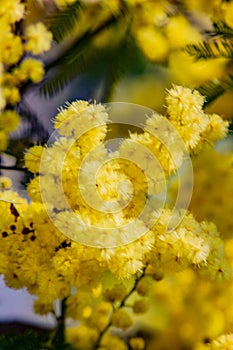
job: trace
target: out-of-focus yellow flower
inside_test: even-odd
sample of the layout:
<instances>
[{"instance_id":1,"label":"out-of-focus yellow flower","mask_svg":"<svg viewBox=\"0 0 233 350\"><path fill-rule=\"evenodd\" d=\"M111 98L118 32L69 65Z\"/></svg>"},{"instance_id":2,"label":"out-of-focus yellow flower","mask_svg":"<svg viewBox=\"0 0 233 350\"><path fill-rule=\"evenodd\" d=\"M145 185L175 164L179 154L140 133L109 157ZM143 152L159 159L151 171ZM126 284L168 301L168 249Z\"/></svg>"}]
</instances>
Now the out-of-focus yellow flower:
<instances>
[{"instance_id":1,"label":"out-of-focus yellow flower","mask_svg":"<svg viewBox=\"0 0 233 350\"><path fill-rule=\"evenodd\" d=\"M27 58L22 61L22 62L18 68L14 70L13 75L18 80L23 82L27 80L31 80L34 83L38 83L43 78L44 72L43 64L40 60L32 58Z\"/></svg>"},{"instance_id":2,"label":"out-of-focus yellow flower","mask_svg":"<svg viewBox=\"0 0 233 350\"><path fill-rule=\"evenodd\" d=\"M190 24L184 16L178 15L170 18L165 29L166 30L166 34L169 41L169 47L175 49L183 47L188 44L194 44L201 40L201 35L197 29L190 25Z\"/></svg>"},{"instance_id":3,"label":"out-of-focus yellow flower","mask_svg":"<svg viewBox=\"0 0 233 350\"><path fill-rule=\"evenodd\" d=\"M116 102L120 101L125 102L134 103L149 107L158 112L163 113L164 111L164 103L165 95L164 91L168 77L167 71L162 69L157 72L161 75L161 80L159 81L153 76L158 73L149 74L149 73L137 76L133 78L129 78L123 79L116 84L113 95L111 101Z\"/></svg>"},{"instance_id":4,"label":"out-of-focus yellow flower","mask_svg":"<svg viewBox=\"0 0 233 350\"><path fill-rule=\"evenodd\" d=\"M149 306L146 300L143 299L135 301L132 307L133 312L136 314L142 314L147 312L149 308Z\"/></svg>"},{"instance_id":5,"label":"out-of-focus yellow flower","mask_svg":"<svg viewBox=\"0 0 233 350\"><path fill-rule=\"evenodd\" d=\"M185 5L189 11L197 11L197 17L199 13L204 13L214 21L216 21L223 20L224 12L222 6L223 8L223 1L219 0L211 0L207 2L204 0L184 0Z\"/></svg>"},{"instance_id":6,"label":"out-of-focus yellow flower","mask_svg":"<svg viewBox=\"0 0 233 350\"><path fill-rule=\"evenodd\" d=\"M226 23L229 27L233 28L233 2L231 1L227 2L224 2L222 6L224 13L224 20L225 18Z\"/></svg>"},{"instance_id":7,"label":"out-of-focus yellow flower","mask_svg":"<svg viewBox=\"0 0 233 350\"><path fill-rule=\"evenodd\" d=\"M147 58L152 61L157 62L163 61L166 60L169 50L169 46L166 37L157 29L151 26L144 26L146 27L141 27L137 30L136 37L139 46Z\"/></svg>"},{"instance_id":8,"label":"out-of-focus yellow flower","mask_svg":"<svg viewBox=\"0 0 233 350\"><path fill-rule=\"evenodd\" d=\"M211 344L211 350L232 350L233 348L233 334L224 334L213 340L213 342Z\"/></svg>"},{"instance_id":9,"label":"out-of-focus yellow flower","mask_svg":"<svg viewBox=\"0 0 233 350\"><path fill-rule=\"evenodd\" d=\"M136 337L138 338L131 338L129 342L130 346L131 346L132 350L141 350L145 349L145 340L142 338Z\"/></svg>"},{"instance_id":10,"label":"out-of-focus yellow flower","mask_svg":"<svg viewBox=\"0 0 233 350\"><path fill-rule=\"evenodd\" d=\"M28 169L33 173L37 173L39 172L41 157L44 150L45 149L41 146L35 145L25 154L25 164Z\"/></svg>"},{"instance_id":11,"label":"out-of-focus yellow flower","mask_svg":"<svg viewBox=\"0 0 233 350\"><path fill-rule=\"evenodd\" d=\"M132 324L132 319L129 314L128 314L126 310L122 309L119 309L115 311L112 318L112 323L114 327L120 328L124 330L128 329Z\"/></svg>"},{"instance_id":12,"label":"out-of-focus yellow flower","mask_svg":"<svg viewBox=\"0 0 233 350\"><path fill-rule=\"evenodd\" d=\"M217 225L219 230L224 237L233 237L233 222L231 213L233 212L233 206L232 202L233 190L232 182L233 176L233 168L232 164L233 160L231 154L222 154L213 150L209 150L193 159L194 177L195 175L194 188L190 208L197 218L200 219L213 220ZM222 185L215 186L217 181Z\"/></svg>"},{"instance_id":13,"label":"out-of-focus yellow flower","mask_svg":"<svg viewBox=\"0 0 233 350\"><path fill-rule=\"evenodd\" d=\"M114 302L118 300L121 301L124 297L126 294L126 289L123 285L119 284L117 285L116 285L111 289L107 289L104 293L103 295L105 300L110 302Z\"/></svg>"},{"instance_id":14,"label":"out-of-focus yellow flower","mask_svg":"<svg viewBox=\"0 0 233 350\"><path fill-rule=\"evenodd\" d=\"M1 176L0 177L0 188L1 190L5 189L9 189L12 185L12 182L10 178L9 177Z\"/></svg>"},{"instance_id":15,"label":"out-of-focus yellow flower","mask_svg":"<svg viewBox=\"0 0 233 350\"><path fill-rule=\"evenodd\" d=\"M93 347L98 338L98 331L94 328L89 327L87 326L82 325L78 327L67 327L66 332L67 340L72 344L78 348L80 347L83 349L91 350Z\"/></svg>"},{"instance_id":16,"label":"out-of-focus yellow flower","mask_svg":"<svg viewBox=\"0 0 233 350\"><path fill-rule=\"evenodd\" d=\"M206 112L209 113L217 113L223 117L224 119L228 119L229 120L233 118L233 93L230 89L229 91L227 91L221 96L214 101L210 105L206 107Z\"/></svg>"},{"instance_id":17,"label":"out-of-focus yellow flower","mask_svg":"<svg viewBox=\"0 0 233 350\"><path fill-rule=\"evenodd\" d=\"M6 35L5 35L1 38L0 45L0 60L6 64L7 65L12 65L18 62L21 57L22 57L23 53L23 46L21 38L18 36L16 36L11 33L10 33Z\"/></svg>"},{"instance_id":18,"label":"out-of-focus yellow flower","mask_svg":"<svg viewBox=\"0 0 233 350\"><path fill-rule=\"evenodd\" d=\"M4 16L3 17L10 23L14 23L20 21L23 17L25 9L25 5L19 0L3 0L1 1L0 12L0 17Z\"/></svg>"},{"instance_id":19,"label":"out-of-focus yellow flower","mask_svg":"<svg viewBox=\"0 0 233 350\"><path fill-rule=\"evenodd\" d=\"M190 86L196 86L201 84L208 80L215 78L219 78L223 75L227 60L223 59L214 59L195 61L191 56L184 52L179 51L175 51L169 54L169 64L171 79L174 83Z\"/></svg>"},{"instance_id":20,"label":"out-of-focus yellow flower","mask_svg":"<svg viewBox=\"0 0 233 350\"><path fill-rule=\"evenodd\" d=\"M38 23L27 26L25 30L25 40L26 38L25 48L26 50L31 52L35 55L38 55L50 49L52 42L52 33L48 31L46 27L43 23L39 22Z\"/></svg>"},{"instance_id":21,"label":"out-of-focus yellow flower","mask_svg":"<svg viewBox=\"0 0 233 350\"><path fill-rule=\"evenodd\" d=\"M13 106L17 104L20 101L21 97L20 92L18 88L14 86L12 87L6 87L8 86L4 87L4 95L6 100L9 104Z\"/></svg>"},{"instance_id":22,"label":"out-of-focus yellow flower","mask_svg":"<svg viewBox=\"0 0 233 350\"><path fill-rule=\"evenodd\" d=\"M43 298L38 298L38 299L34 301L34 309L35 313L39 314L40 315L46 315L51 312L53 311L53 304L49 302L48 302L46 298L43 301Z\"/></svg>"},{"instance_id":23,"label":"out-of-focus yellow flower","mask_svg":"<svg viewBox=\"0 0 233 350\"><path fill-rule=\"evenodd\" d=\"M2 130L8 133L15 130L18 126L20 122L20 117L16 111L12 110L6 110L1 113L0 114L0 130Z\"/></svg>"}]
</instances>

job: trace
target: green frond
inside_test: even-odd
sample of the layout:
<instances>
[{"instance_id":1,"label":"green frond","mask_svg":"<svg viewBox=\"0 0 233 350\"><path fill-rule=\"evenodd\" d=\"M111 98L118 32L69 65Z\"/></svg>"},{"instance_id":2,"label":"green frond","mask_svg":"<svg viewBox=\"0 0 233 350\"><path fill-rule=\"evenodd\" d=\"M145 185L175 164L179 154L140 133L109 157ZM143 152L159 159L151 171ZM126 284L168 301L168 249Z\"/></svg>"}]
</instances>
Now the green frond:
<instances>
[{"instance_id":1,"label":"green frond","mask_svg":"<svg viewBox=\"0 0 233 350\"><path fill-rule=\"evenodd\" d=\"M55 68L49 74L40 90L41 94L46 98L51 97L60 91L71 81L77 77L80 73L86 73L93 78L99 78L103 77L106 81L108 85L109 94L112 86L130 66L135 48L133 40L130 36L125 36L123 40L118 45L105 48L98 48L93 45L89 45L81 50L77 49L77 47L73 47L73 52L63 58Z\"/></svg>"},{"instance_id":2,"label":"green frond","mask_svg":"<svg viewBox=\"0 0 233 350\"><path fill-rule=\"evenodd\" d=\"M233 76L230 76L226 79L221 79L223 80L214 79L216 80L209 81L203 84L198 88L197 89L200 93L206 97L206 101L204 105L204 107L205 107L210 104L227 91L232 90L233 90Z\"/></svg>"},{"instance_id":3,"label":"green frond","mask_svg":"<svg viewBox=\"0 0 233 350\"><path fill-rule=\"evenodd\" d=\"M219 22L213 24L213 29L205 32L209 36L217 38L232 39L233 37L233 29L228 26L225 22Z\"/></svg>"},{"instance_id":4,"label":"green frond","mask_svg":"<svg viewBox=\"0 0 233 350\"><path fill-rule=\"evenodd\" d=\"M40 350L41 348L40 344L36 336L36 335L31 332L27 332L26 334L13 336L11 337L7 337L1 336L0 339L0 350L10 350L14 349L23 350L27 349L30 350Z\"/></svg>"},{"instance_id":5,"label":"green frond","mask_svg":"<svg viewBox=\"0 0 233 350\"><path fill-rule=\"evenodd\" d=\"M119 65L123 66L125 58L130 52L130 37L128 34L128 23L124 12L116 16L112 15L93 29L88 30L68 49L57 59L46 66L47 75L40 90L45 97L51 97L61 90L73 79L80 73L86 73L94 75L101 71L104 76L107 71L113 70L114 80L118 74L118 69L116 69ZM104 30L111 30L113 38L120 33L122 33L118 41L118 44L112 44L111 42L105 47L98 48L97 46L93 44L93 39Z\"/></svg>"},{"instance_id":6,"label":"green frond","mask_svg":"<svg viewBox=\"0 0 233 350\"><path fill-rule=\"evenodd\" d=\"M233 58L233 41L227 40L216 40L218 41L212 40L214 41L202 42L200 44L192 45L188 45L185 47L185 51L189 53L190 55L195 57L198 61L198 59L219 58Z\"/></svg>"},{"instance_id":7,"label":"green frond","mask_svg":"<svg viewBox=\"0 0 233 350\"><path fill-rule=\"evenodd\" d=\"M89 29L84 33L83 33L81 37L76 39L76 41L69 48L65 50L65 52L60 55L57 59L46 66L46 71L48 71L52 68L57 67L64 63L71 64L76 61L76 60L80 55L82 51L82 50L91 45L92 40L99 34L103 31L109 29L113 29L111 30L118 29L113 27L116 27L124 17L122 13L117 16L112 15L93 29Z\"/></svg>"},{"instance_id":8,"label":"green frond","mask_svg":"<svg viewBox=\"0 0 233 350\"><path fill-rule=\"evenodd\" d=\"M55 40L55 41L60 42L64 39L67 34L71 33L77 23L78 23L81 11L85 9L85 4L79 1L76 1L76 2L70 5L69 5L63 9L61 9L56 12L51 16L48 19L48 26L52 33Z\"/></svg>"}]
</instances>

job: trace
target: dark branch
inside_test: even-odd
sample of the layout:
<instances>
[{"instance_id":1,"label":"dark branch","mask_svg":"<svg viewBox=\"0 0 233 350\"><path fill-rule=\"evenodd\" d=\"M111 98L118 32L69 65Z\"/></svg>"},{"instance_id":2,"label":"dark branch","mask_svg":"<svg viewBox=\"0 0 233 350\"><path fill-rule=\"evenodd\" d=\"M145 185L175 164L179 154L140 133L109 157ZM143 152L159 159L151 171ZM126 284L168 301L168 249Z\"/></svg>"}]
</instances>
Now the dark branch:
<instances>
[{"instance_id":1,"label":"dark branch","mask_svg":"<svg viewBox=\"0 0 233 350\"><path fill-rule=\"evenodd\" d=\"M27 172L29 171L25 168L23 168L16 166L5 166L0 164L0 170L8 170L6 171L10 170L8 171L12 170L17 171Z\"/></svg>"}]
</instances>

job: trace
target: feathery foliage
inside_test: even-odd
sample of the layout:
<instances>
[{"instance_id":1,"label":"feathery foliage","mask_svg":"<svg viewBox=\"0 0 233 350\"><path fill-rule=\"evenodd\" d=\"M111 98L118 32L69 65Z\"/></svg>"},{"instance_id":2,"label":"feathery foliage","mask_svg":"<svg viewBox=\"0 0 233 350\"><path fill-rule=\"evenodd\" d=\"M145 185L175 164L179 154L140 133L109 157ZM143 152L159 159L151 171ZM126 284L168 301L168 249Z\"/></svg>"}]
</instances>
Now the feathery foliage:
<instances>
[{"instance_id":1,"label":"feathery foliage","mask_svg":"<svg viewBox=\"0 0 233 350\"><path fill-rule=\"evenodd\" d=\"M125 70L125 69L129 68L129 64L133 61L132 56L136 48L132 38L127 32L128 30L128 23L125 13L121 12L117 15L111 15L97 26L95 28L87 29L85 33L74 41L69 48L64 51L56 60L47 65L46 69L47 73L44 83L40 89L41 94L47 98L53 96L60 91L71 81L76 78L78 74L88 72L92 77L101 74L106 76L109 92L111 91L111 87L120 77ZM124 35L119 38L118 42L114 44L110 43L106 46L99 46L94 44L93 42L96 37L104 31L112 31L112 35L114 35L114 31L121 31ZM65 15L64 19L66 24L67 19ZM66 28L70 27L65 24Z\"/></svg>"},{"instance_id":2,"label":"feathery foliage","mask_svg":"<svg viewBox=\"0 0 233 350\"><path fill-rule=\"evenodd\" d=\"M213 29L211 30L206 31L206 34L209 36L217 38L232 39L233 37L233 29L229 27L226 23L222 22L216 22L218 23L213 23Z\"/></svg>"},{"instance_id":3,"label":"feathery foliage","mask_svg":"<svg viewBox=\"0 0 233 350\"><path fill-rule=\"evenodd\" d=\"M60 42L65 38L65 36L71 33L75 26L79 21L81 12L85 9L85 4L80 2L81 1L76 1L76 2L72 4L67 6L64 8L57 11L51 16L48 19L48 25L50 29L53 34L55 41Z\"/></svg>"},{"instance_id":4,"label":"feathery foliage","mask_svg":"<svg viewBox=\"0 0 233 350\"><path fill-rule=\"evenodd\" d=\"M61 91L67 84L81 73L85 73L88 72L93 78L100 75L105 77L108 82L108 92L110 92L112 86L122 75L129 67L133 58L133 54L136 49L133 40L130 36L127 36L117 45L110 48L100 48L89 45L81 50L80 51L76 45L71 49L69 53L60 60L47 77L41 89L41 93L46 97L54 96L57 92Z\"/></svg>"},{"instance_id":5,"label":"feathery foliage","mask_svg":"<svg viewBox=\"0 0 233 350\"><path fill-rule=\"evenodd\" d=\"M228 78L220 80L217 79L209 81L201 85L198 89L199 92L206 97L206 100L204 104L205 107L214 101L228 90L233 90L233 76L229 76Z\"/></svg>"},{"instance_id":6,"label":"feathery foliage","mask_svg":"<svg viewBox=\"0 0 233 350\"><path fill-rule=\"evenodd\" d=\"M233 57L233 42L229 40L223 39L225 40L216 40L218 41L213 40L206 42L202 42L198 44L194 45L188 45L185 49L189 54L193 56L197 59L221 58L228 58L232 59Z\"/></svg>"},{"instance_id":7,"label":"feathery foliage","mask_svg":"<svg viewBox=\"0 0 233 350\"><path fill-rule=\"evenodd\" d=\"M39 341L35 334L31 332L28 332L28 333L21 335L14 336L10 337L3 337L5 336L0 337L0 350L10 350L14 349L21 350L41 350L40 342Z\"/></svg>"},{"instance_id":8,"label":"feathery foliage","mask_svg":"<svg viewBox=\"0 0 233 350\"><path fill-rule=\"evenodd\" d=\"M187 45L185 48L186 51L197 60L213 59L218 58L224 58L229 59L230 63L233 58L233 29L228 26L225 22L220 22L216 23L213 23L213 29L205 32L206 38L201 43L194 45ZM205 107L211 103L226 92L226 91L233 90L233 76L231 75L224 78L211 80L201 85L198 89L200 93L206 96Z\"/></svg>"}]
</instances>

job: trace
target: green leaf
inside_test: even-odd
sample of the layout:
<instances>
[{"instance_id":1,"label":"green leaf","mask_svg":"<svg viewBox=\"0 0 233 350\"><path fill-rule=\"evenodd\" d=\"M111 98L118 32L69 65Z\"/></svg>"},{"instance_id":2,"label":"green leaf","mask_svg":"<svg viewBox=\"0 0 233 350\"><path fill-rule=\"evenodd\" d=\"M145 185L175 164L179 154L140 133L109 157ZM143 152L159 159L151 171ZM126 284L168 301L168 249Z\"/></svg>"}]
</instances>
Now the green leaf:
<instances>
[{"instance_id":1,"label":"green leaf","mask_svg":"<svg viewBox=\"0 0 233 350\"><path fill-rule=\"evenodd\" d=\"M208 36L217 38L232 39L233 37L233 29L230 27L224 22L219 22L217 23L213 23L213 29L205 32Z\"/></svg>"},{"instance_id":2,"label":"green leaf","mask_svg":"<svg viewBox=\"0 0 233 350\"><path fill-rule=\"evenodd\" d=\"M108 79L112 82L116 81L119 75L119 72L123 71L128 61L128 57L131 51L132 47L131 43L133 39L127 34L128 24L125 14L122 13L117 16L111 16L98 26L95 29L89 30L80 38L55 61L50 64L46 67L47 74L43 84L40 89L40 92L46 97L51 97L63 89L72 79L76 78L79 73L87 73L92 77L97 76L101 73L104 76L108 75ZM104 47L98 47L92 43L97 34L101 33L104 30L111 30L114 38L115 33L120 30L123 34L117 44L110 43ZM131 62L133 61L133 57L131 57Z\"/></svg>"},{"instance_id":3,"label":"green leaf","mask_svg":"<svg viewBox=\"0 0 233 350\"><path fill-rule=\"evenodd\" d=\"M210 104L227 91L232 90L233 90L233 76L229 76L228 78L219 80L217 79L212 80L207 82L203 84L199 87L197 89L200 93L206 97L206 101L204 105L204 107L205 107Z\"/></svg>"},{"instance_id":4,"label":"green leaf","mask_svg":"<svg viewBox=\"0 0 233 350\"><path fill-rule=\"evenodd\" d=\"M57 67L54 73L50 78L48 77L41 89L41 93L46 97L51 97L60 91L73 79L81 73L87 73L92 78L105 78L110 93L111 86L116 82L129 66L131 61L133 60L133 54L134 50L132 42L130 38L126 37L120 44L114 47L100 49L93 46L83 49L77 56L77 52L73 52L76 58L71 64L68 57Z\"/></svg>"},{"instance_id":5,"label":"green leaf","mask_svg":"<svg viewBox=\"0 0 233 350\"><path fill-rule=\"evenodd\" d=\"M79 1L76 1L76 2L61 9L56 12L51 16L47 19L49 28L53 34L54 39L58 42L60 42L64 39L67 34L72 33L73 30L75 26L78 22L80 17L81 12L85 9L85 5Z\"/></svg>"},{"instance_id":6,"label":"green leaf","mask_svg":"<svg viewBox=\"0 0 233 350\"><path fill-rule=\"evenodd\" d=\"M211 40L213 41L204 42L194 45L187 45L184 50L197 59L221 58L233 58L233 42L229 40Z\"/></svg>"},{"instance_id":7,"label":"green leaf","mask_svg":"<svg viewBox=\"0 0 233 350\"><path fill-rule=\"evenodd\" d=\"M38 350L42 349L38 339L32 332L28 332L28 333L19 336L5 337L4 336L0 337L0 350L11 350L15 349L20 350Z\"/></svg>"}]
</instances>

